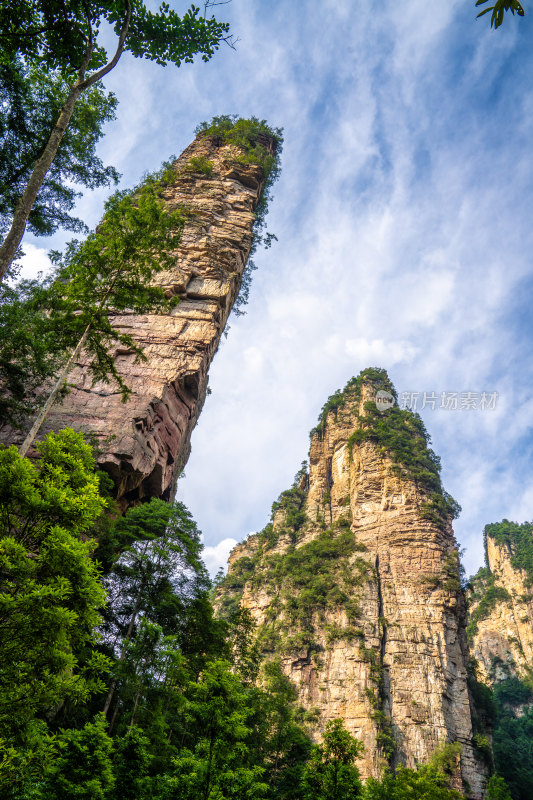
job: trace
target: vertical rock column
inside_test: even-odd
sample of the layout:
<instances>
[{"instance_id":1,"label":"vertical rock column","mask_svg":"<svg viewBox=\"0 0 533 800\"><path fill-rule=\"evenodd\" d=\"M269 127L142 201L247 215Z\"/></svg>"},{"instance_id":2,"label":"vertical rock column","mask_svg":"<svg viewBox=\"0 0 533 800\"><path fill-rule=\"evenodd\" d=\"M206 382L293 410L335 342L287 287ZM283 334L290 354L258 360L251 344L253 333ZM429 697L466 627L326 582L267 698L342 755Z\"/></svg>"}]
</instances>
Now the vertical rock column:
<instances>
[{"instance_id":1,"label":"vertical rock column","mask_svg":"<svg viewBox=\"0 0 533 800\"><path fill-rule=\"evenodd\" d=\"M459 579L457 551L451 524L433 521L423 513L425 498L414 479L396 470L387 452L372 440L355 441L353 436L360 428L366 404L375 400L375 387L363 383L359 391L345 392L345 400L326 415L312 437L309 456L309 472L301 507L306 520L295 532L287 530L286 517L280 509L274 514L273 529L251 537L231 555L229 572L218 598L221 606L226 598L249 609L269 650L280 656L284 670L297 687L301 704L318 715L314 735L319 738L328 720L341 718L350 732L363 742L365 750L359 763L363 777L379 775L385 761L412 767L428 761L436 749L448 742L459 742L463 748L457 764L458 787L462 778L475 799L484 796L485 770L473 754L470 700L468 690L464 600ZM335 560L324 546L324 561L316 566L317 574L327 574L327 586L338 591L318 598L305 619L290 609L306 606L305 594L315 590L304 574L294 576L294 566L284 571L283 563L298 564L298 549L312 557L313 543L330 540L332 553L336 541L343 542L344 551L337 546ZM301 644L302 619L312 634Z\"/></svg>"},{"instance_id":2,"label":"vertical rock column","mask_svg":"<svg viewBox=\"0 0 533 800\"><path fill-rule=\"evenodd\" d=\"M471 582L469 596L470 629L472 652L478 664L480 676L484 683L491 685L512 676L517 676L522 679L530 674L533 663L533 595L530 578L526 572L513 564L514 549L512 543L498 541L489 533L486 537L486 555L487 567L478 573ZM531 527L526 523L523 528Z\"/></svg>"},{"instance_id":3,"label":"vertical rock column","mask_svg":"<svg viewBox=\"0 0 533 800\"><path fill-rule=\"evenodd\" d=\"M168 314L122 314L112 321L142 346L147 360L137 364L131 352L116 350L116 365L132 392L131 399L124 405L115 386L99 383L93 386L90 374L82 360L68 378L73 388L63 403L55 406L45 430L70 426L95 437L100 449L99 464L114 480L118 497L124 507L145 496L170 498L177 474L182 470L190 451L190 437L205 400L209 368L240 287L253 239L254 213L264 188L265 176L261 165L242 162L243 148L200 134L173 165L176 175L174 183L165 189L164 198L170 207L183 207L188 215L174 269L156 276L168 295L180 296L180 303ZM261 136L261 144L273 153L276 146L275 138Z\"/></svg>"}]
</instances>

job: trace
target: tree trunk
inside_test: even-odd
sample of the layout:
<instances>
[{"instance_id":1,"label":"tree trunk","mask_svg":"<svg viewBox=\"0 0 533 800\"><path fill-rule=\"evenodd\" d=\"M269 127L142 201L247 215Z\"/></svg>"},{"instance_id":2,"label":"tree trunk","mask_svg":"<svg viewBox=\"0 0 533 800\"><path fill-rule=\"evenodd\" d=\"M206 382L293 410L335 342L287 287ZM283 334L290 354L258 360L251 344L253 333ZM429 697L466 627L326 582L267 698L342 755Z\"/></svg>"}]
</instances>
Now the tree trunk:
<instances>
[{"instance_id":1,"label":"tree trunk","mask_svg":"<svg viewBox=\"0 0 533 800\"><path fill-rule=\"evenodd\" d=\"M119 659L119 666L124 661L126 653L126 647L131 637L136 617L138 613L144 588L147 583L143 577L137 598L129 623L125 638L121 649L121 653ZM114 694L117 684L117 679L114 679L111 685L107 695L103 710L103 714L107 716Z\"/></svg>"},{"instance_id":2,"label":"tree trunk","mask_svg":"<svg viewBox=\"0 0 533 800\"><path fill-rule=\"evenodd\" d=\"M139 681L135 698L134 705L129 725L130 731L134 724L138 703L140 697L141 687L141 679Z\"/></svg>"},{"instance_id":3,"label":"tree trunk","mask_svg":"<svg viewBox=\"0 0 533 800\"><path fill-rule=\"evenodd\" d=\"M114 711L109 727L108 734L111 735L112 731L113 731L121 702L120 698L119 698L116 703Z\"/></svg>"},{"instance_id":4,"label":"tree trunk","mask_svg":"<svg viewBox=\"0 0 533 800\"><path fill-rule=\"evenodd\" d=\"M92 29L89 37L85 54L82 64L79 69L77 82L72 86L53 130L42 154L35 164L33 171L23 194L16 206L11 227L0 249L0 283L4 278L11 264L24 234L28 218L45 177L56 155L71 118L76 103L82 93L112 70L118 61L122 53L131 18L131 1L127 0L127 7L126 16L121 30L115 55L111 61L91 76L85 79L85 73L93 53Z\"/></svg>"},{"instance_id":5,"label":"tree trunk","mask_svg":"<svg viewBox=\"0 0 533 800\"><path fill-rule=\"evenodd\" d=\"M87 52L77 80L71 88L55 126L41 155L34 165L33 171L23 194L20 198L15 209L11 227L5 238L0 250L0 283L4 278L12 262L24 234L28 218L45 177L56 155L71 118L76 103L85 88L83 79L85 70L92 53L92 44Z\"/></svg>"},{"instance_id":6,"label":"tree trunk","mask_svg":"<svg viewBox=\"0 0 533 800\"><path fill-rule=\"evenodd\" d=\"M75 361L79 355L84 345L91 327L92 323L89 323L86 328L76 347L61 372L47 400L39 412L31 428L19 450L20 456L25 456L28 450L32 444L41 426L55 402Z\"/></svg>"}]
</instances>

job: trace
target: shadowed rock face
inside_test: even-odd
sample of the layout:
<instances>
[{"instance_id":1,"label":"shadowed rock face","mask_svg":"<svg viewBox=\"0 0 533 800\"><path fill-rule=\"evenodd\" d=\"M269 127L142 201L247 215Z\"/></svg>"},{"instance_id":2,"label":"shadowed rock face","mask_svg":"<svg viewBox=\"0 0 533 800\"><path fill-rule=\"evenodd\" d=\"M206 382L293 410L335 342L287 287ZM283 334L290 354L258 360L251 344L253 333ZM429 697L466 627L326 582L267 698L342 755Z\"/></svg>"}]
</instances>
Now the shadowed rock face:
<instances>
[{"instance_id":1,"label":"shadowed rock face","mask_svg":"<svg viewBox=\"0 0 533 800\"><path fill-rule=\"evenodd\" d=\"M482 798L486 780L484 768L476 762L472 747L472 728L466 666L465 603L459 580L457 551L451 524L437 524L422 517L421 504L425 501L414 481L398 475L389 457L370 441L354 444L349 437L359 428L365 402L375 399L375 389L363 383L362 392L328 414L322 429L314 432L310 447L309 472L292 491L292 499L273 512L273 524L235 548L230 558L229 573L217 596L218 607L229 608L237 602L249 609L258 626L258 634L267 654L281 658L284 671L297 686L300 704L317 715L314 735L319 738L328 720L341 717L349 731L364 743L365 753L358 763L364 777L378 775L385 761L411 767L428 760L439 745L457 741L463 745L456 776L459 789L462 778L469 782L472 797Z\"/></svg>"},{"instance_id":2,"label":"shadowed rock face","mask_svg":"<svg viewBox=\"0 0 533 800\"><path fill-rule=\"evenodd\" d=\"M184 206L189 214L173 270L157 275L157 282L164 286L168 295L178 295L182 300L169 314L121 315L112 320L120 329L130 334L142 347L147 360L138 364L131 353L116 350L116 364L127 385L132 389L131 399L124 405L114 386L99 383L93 386L83 358L69 377L73 389L61 405L56 405L43 431L69 426L94 436L101 450L99 464L114 479L118 498L124 508L146 496L168 499L172 494L175 480L187 460L190 450L190 437L204 403L208 379L208 371L239 289L253 239L254 212L264 187L264 172L259 165L238 163L237 159L243 152L240 148L199 135L175 163L176 181L164 191L169 207ZM207 159L214 164L210 175L191 172L186 166L193 156ZM276 145L275 140L263 136L262 144L273 151Z\"/></svg>"}]
</instances>

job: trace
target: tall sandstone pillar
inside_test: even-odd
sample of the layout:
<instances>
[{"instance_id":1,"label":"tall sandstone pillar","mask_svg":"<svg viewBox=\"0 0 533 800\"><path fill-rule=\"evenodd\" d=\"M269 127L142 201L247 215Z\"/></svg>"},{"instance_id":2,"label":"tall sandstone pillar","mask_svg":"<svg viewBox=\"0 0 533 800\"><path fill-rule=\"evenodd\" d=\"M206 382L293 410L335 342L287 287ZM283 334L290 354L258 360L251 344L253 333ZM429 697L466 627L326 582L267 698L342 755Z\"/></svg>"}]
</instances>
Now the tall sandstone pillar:
<instances>
[{"instance_id":1,"label":"tall sandstone pillar","mask_svg":"<svg viewBox=\"0 0 533 800\"><path fill-rule=\"evenodd\" d=\"M231 553L228 575L216 599L221 610L231 611L238 603L249 610L257 624L259 639L267 656L281 659L283 671L297 686L300 703L315 716L314 735L319 739L328 720L340 718L365 747L359 764L363 777L378 776L385 762L413 767L426 762L443 743L461 743L456 772L456 788L468 788L468 797L483 798L487 770L475 758L468 684L464 596L460 585L458 556L452 528L449 498L443 493L436 465L413 415L398 408L379 414L374 403L377 388L392 389L381 370L382 380L352 379L344 391L330 398L319 426L311 435L308 476L300 472L293 488L283 493L274 505L272 522L260 533L251 536Z\"/></svg>"},{"instance_id":2,"label":"tall sandstone pillar","mask_svg":"<svg viewBox=\"0 0 533 800\"><path fill-rule=\"evenodd\" d=\"M505 520L500 523L486 525L485 531L485 552L486 564L471 581L468 594L469 606L469 622L468 629L473 655L477 662L480 675L484 683L491 686L509 678L530 679L533 668L533 523L518 524Z\"/></svg>"},{"instance_id":3,"label":"tall sandstone pillar","mask_svg":"<svg viewBox=\"0 0 533 800\"><path fill-rule=\"evenodd\" d=\"M101 383L94 385L83 358L68 378L73 387L63 403L55 406L43 431L69 426L95 437L100 449L99 464L114 480L118 499L124 507L146 496L168 499L172 494L175 481L189 455L191 434L204 403L208 379L208 370L240 288L243 274L252 245L255 212L265 187L265 171L243 147L228 143L222 136L199 135L174 163L175 181L163 193L169 207L185 207L188 215L174 269L157 275L157 282L164 287L168 296L179 296L180 303L169 314L121 314L112 321L142 346L147 360L137 364L132 353L116 350L116 365L132 392L131 399L124 405L115 386ZM259 133L257 138L262 149L274 155L277 144L275 137Z\"/></svg>"}]
</instances>

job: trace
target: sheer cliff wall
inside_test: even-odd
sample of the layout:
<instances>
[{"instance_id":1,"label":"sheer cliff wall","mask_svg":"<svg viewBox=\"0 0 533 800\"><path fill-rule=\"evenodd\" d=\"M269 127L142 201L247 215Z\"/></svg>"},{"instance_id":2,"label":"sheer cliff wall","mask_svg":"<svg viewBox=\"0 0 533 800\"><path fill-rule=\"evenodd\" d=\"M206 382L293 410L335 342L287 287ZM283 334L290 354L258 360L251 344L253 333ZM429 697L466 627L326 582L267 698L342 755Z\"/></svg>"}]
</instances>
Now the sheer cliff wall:
<instances>
[{"instance_id":1,"label":"sheer cliff wall","mask_svg":"<svg viewBox=\"0 0 533 800\"><path fill-rule=\"evenodd\" d=\"M363 776L378 775L386 762L411 766L427 761L441 744L459 741L463 747L456 777L458 788L469 787L470 797L483 798L486 770L476 759L472 745L471 703L467 683L467 653L464 598L459 579L457 550L449 516L436 514L435 497L421 487L420 471L416 480L384 446L388 423L409 432L410 418L397 408L376 416L374 400L379 383L352 382L353 390L344 391L312 436L309 457L309 474L299 473L295 485L274 504L272 523L236 547L231 555L228 575L218 594L219 607L229 613L238 603L249 610L256 622L262 648L269 657L280 658L284 671L297 686L301 704L315 716L314 734L318 739L328 719L341 718L350 732L363 742L365 749L360 765ZM422 445L414 423L413 436L424 459L425 439ZM373 424L377 435L367 435ZM368 409L374 405L373 421Z\"/></svg>"},{"instance_id":2,"label":"sheer cliff wall","mask_svg":"<svg viewBox=\"0 0 533 800\"><path fill-rule=\"evenodd\" d=\"M252 243L256 209L264 189L265 175L262 167L243 157L246 151L219 138L200 134L174 164L175 182L164 190L164 198L170 207L185 208L187 220L173 270L158 275L157 283L164 286L167 296L179 296L180 303L169 314L121 315L112 321L143 347L147 361L136 364L133 354L118 349L115 354L118 370L132 390L131 399L124 405L115 387L101 383L93 385L83 357L68 378L72 389L62 404L55 406L43 431L69 426L95 437L101 452L98 461L114 480L118 497L124 507L146 496L170 498L177 474L182 470L190 452L190 437L205 400L209 368L239 290ZM261 136L261 146L273 154L277 144L273 137Z\"/></svg>"},{"instance_id":3,"label":"sheer cliff wall","mask_svg":"<svg viewBox=\"0 0 533 800\"><path fill-rule=\"evenodd\" d=\"M533 677L533 524L518 525L505 520L501 523L486 526L486 567L482 568L472 581L468 595L469 605L469 618L468 631L471 642L472 653L477 662L479 675L484 682L490 685L514 676L523 679Z\"/></svg>"}]
</instances>

